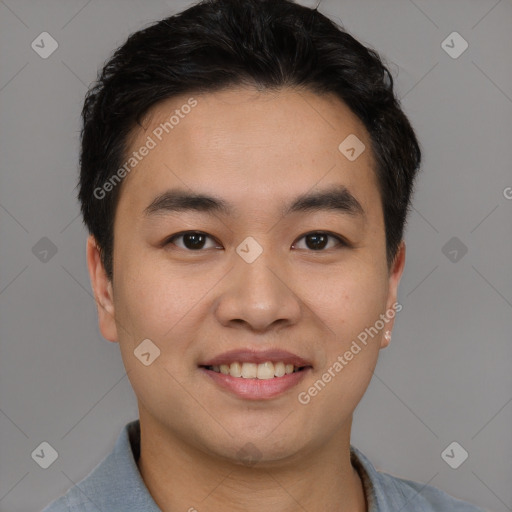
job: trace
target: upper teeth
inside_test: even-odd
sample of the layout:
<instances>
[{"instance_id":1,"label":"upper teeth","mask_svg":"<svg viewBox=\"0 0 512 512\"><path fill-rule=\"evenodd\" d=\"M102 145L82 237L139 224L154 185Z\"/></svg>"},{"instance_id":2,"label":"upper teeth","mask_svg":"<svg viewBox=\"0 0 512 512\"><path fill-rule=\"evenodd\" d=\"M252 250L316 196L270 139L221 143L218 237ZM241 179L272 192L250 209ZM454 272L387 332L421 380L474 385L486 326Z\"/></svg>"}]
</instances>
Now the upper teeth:
<instances>
[{"instance_id":1,"label":"upper teeth","mask_svg":"<svg viewBox=\"0 0 512 512\"><path fill-rule=\"evenodd\" d=\"M281 377L299 370L299 366L295 368L293 364L286 364L282 362L273 363L269 361L260 364L243 362L245 363L234 362L230 365L224 364L209 367L214 371L234 377L265 379L270 379L274 377Z\"/></svg>"}]
</instances>

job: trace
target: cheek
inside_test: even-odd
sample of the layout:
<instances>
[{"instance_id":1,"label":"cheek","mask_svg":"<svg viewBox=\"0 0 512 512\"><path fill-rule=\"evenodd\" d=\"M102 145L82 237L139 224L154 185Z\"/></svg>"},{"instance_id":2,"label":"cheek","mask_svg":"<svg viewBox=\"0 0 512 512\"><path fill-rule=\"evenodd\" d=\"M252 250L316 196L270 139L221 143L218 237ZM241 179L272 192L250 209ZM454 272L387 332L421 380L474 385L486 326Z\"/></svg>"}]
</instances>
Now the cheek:
<instances>
[{"instance_id":1,"label":"cheek","mask_svg":"<svg viewBox=\"0 0 512 512\"><path fill-rule=\"evenodd\" d=\"M117 323L122 326L118 331L120 348L127 371L132 370L129 377L135 389L146 390L158 390L163 381L167 390L171 394L176 386L176 379L182 383L189 378L191 355L194 341L198 339L198 329L204 322L209 310L208 292L214 289L222 274L220 273L198 271L186 266L173 267L155 259L151 260L151 255L142 252L139 256L132 252L129 257L121 258L114 291L116 319ZM134 351L145 339L150 339L161 352L152 364L146 367L135 356ZM155 393L154 398L158 398L159 393Z\"/></svg>"},{"instance_id":2,"label":"cheek","mask_svg":"<svg viewBox=\"0 0 512 512\"><path fill-rule=\"evenodd\" d=\"M386 308L387 288L386 274L375 268L363 264L360 269L352 268L346 272L340 272L337 277L327 280L313 288L314 292L310 296L316 299L316 310L326 327L323 348L320 364L316 378L321 378L326 371L325 379L329 381L327 393L323 393L319 403L326 401L333 405L338 401L355 406L361 398L369 383L378 358L380 343L383 332L380 319ZM376 321L379 327L375 330Z\"/></svg>"},{"instance_id":3,"label":"cheek","mask_svg":"<svg viewBox=\"0 0 512 512\"><path fill-rule=\"evenodd\" d=\"M139 260L135 257L127 258L120 267L114 292L115 300L116 321L118 325L120 351L130 381L139 401L155 414L168 408L169 403L178 403L183 397L183 389L179 383L186 381L188 368L182 364L187 354L188 340L193 338L187 330L186 316L191 307L191 299L203 296L199 292L184 285L186 280L162 272L158 267L147 263L142 256ZM142 355L149 352L149 358Z\"/></svg>"},{"instance_id":4,"label":"cheek","mask_svg":"<svg viewBox=\"0 0 512 512\"><path fill-rule=\"evenodd\" d=\"M316 312L326 326L323 351L319 351L321 359L309 386L300 389L299 402L307 407L310 414L306 422L311 431L321 429L334 432L339 428L340 421L350 416L362 398L371 380L378 358L382 331L375 332L372 328L386 309L386 282L380 273L365 267L359 271L353 269L345 274L339 274L338 278L323 282L323 286L310 287L311 297L316 297Z\"/></svg>"},{"instance_id":5,"label":"cheek","mask_svg":"<svg viewBox=\"0 0 512 512\"><path fill-rule=\"evenodd\" d=\"M191 301L199 296L193 286L187 285L187 280L184 276L187 270L163 269L160 261L152 261L150 256L143 252L139 255L132 253L127 257L119 257L119 269L114 291L116 318L130 326L131 331L136 338L141 336L160 340L179 320L191 306Z\"/></svg>"},{"instance_id":6,"label":"cheek","mask_svg":"<svg viewBox=\"0 0 512 512\"><path fill-rule=\"evenodd\" d=\"M320 274L309 273L303 281L312 309L322 317L335 334L343 339L348 335L355 335L360 330L374 323L385 308L387 296L387 275L379 269L369 265L351 266L320 275Z\"/></svg>"}]
</instances>

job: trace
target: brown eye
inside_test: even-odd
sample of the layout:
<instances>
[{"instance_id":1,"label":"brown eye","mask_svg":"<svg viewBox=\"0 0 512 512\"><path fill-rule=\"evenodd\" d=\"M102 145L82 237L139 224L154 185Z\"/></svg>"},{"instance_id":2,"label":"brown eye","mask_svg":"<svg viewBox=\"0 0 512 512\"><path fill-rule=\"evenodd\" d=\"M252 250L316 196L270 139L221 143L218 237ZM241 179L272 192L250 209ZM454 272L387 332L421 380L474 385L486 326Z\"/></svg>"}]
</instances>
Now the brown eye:
<instances>
[{"instance_id":1,"label":"brown eye","mask_svg":"<svg viewBox=\"0 0 512 512\"><path fill-rule=\"evenodd\" d=\"M209 247L205 247L206 242L208 239L213 240L210 236L204 233L196 231L188 231L190 232L185 232L174 235L166 240L165 245L173 244L183 249L194 251L211 248L218 247L214 244ZM182 239L182 244L176 244L175 241L181 239Z\"/></svg>"},{"instance_id":2,"label":"brown eye","mask_svg":"<svg viewBox=\"0 0 512 512\"><path fill-rule=\"evenodd\" d=\"M305 235L300 238L305 240L306 249L317 251L321 251L326 248L331 248L339 246L346 246L347 244L339 237L335 235L329 233L323 232L312 232ZM328 247L329 239L335 240L337 243ZM297 248L295 244L291 247ZM303 248L305 247L298 247Z\"/></svg>"}]
</instances>

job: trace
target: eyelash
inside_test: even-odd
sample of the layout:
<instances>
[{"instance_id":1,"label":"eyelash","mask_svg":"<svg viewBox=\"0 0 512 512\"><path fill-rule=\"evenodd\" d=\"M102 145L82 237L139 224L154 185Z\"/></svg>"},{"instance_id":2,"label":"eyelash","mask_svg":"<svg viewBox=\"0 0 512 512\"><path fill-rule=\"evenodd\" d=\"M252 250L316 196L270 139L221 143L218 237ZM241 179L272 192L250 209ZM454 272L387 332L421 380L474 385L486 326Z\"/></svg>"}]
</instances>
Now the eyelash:
<instances>
[{"instance_id":1,"label":"eyelash","mask_svg":"<svg viewBox=\"0 0 512 512\"><path fill-rule=\"evenodd\" d=\"M338 235L327 231L311 231L301 236L298 240L300 240L308 236L308 235L317 234L325 235L336 240L339 243L334 247L329 248L331 249L341 248L350 246L348 242ZM184 231L173 235L164 240L161 246L165 247L171 244L175 245L174 244L174 240L182 237L189 234L196 234L203 235L212 240L214 240L214 238L206 233L199 231ZM208 249L203 249L192 250L187 248L177 247L180 249L184 250L188 252L203 252ZM313 250L309 249L310 252L325 252L330 249L325 249Z\"/></svg>"}]
</instances>

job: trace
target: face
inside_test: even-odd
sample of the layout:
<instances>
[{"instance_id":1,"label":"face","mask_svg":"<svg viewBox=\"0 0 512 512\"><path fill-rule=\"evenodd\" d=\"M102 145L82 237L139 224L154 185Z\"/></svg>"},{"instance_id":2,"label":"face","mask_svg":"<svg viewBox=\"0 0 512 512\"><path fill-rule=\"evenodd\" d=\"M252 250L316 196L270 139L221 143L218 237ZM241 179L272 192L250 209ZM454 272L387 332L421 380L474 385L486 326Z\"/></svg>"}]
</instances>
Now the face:
<instances>
[{"instance_id":1,"label":"face","mask_svg":"<svg viewBox=\"0 0 512 512\"><path fill-rule=\"evenodd\" d=\"M383 333L392 330L398 283L403 269L405 250L403 243L392 267L387 267L384 222L369 137L363 125L338 98L284 89L273 93L240 88L205 94L176 97L155 106L131 140L131 149L141 157L123 181L114 224L113 283L106 279L92 237L88 244L88 264L97 300L101 332L106 339L119 342L123 360L139 404L141 420L203 453L237 461L244 447L256 445L261 462L276 463L313 452L331 439L348 439L353 412L369 384L380 349L388 345ZM366 147L356 159L360 142L339 146L351 134ZM229 367L229 374L217 372L216 364L254 363ZM288 374L281 363L294 364L302 370Z\"/></svg>"}]
</instances>

